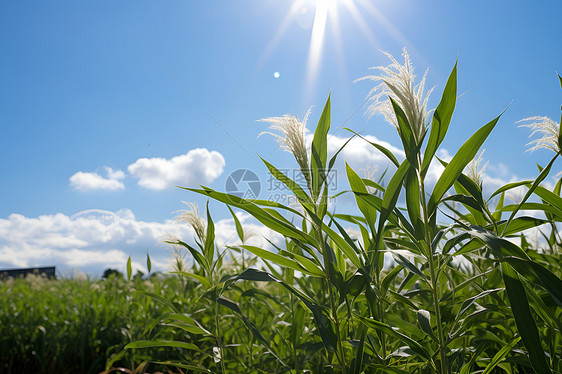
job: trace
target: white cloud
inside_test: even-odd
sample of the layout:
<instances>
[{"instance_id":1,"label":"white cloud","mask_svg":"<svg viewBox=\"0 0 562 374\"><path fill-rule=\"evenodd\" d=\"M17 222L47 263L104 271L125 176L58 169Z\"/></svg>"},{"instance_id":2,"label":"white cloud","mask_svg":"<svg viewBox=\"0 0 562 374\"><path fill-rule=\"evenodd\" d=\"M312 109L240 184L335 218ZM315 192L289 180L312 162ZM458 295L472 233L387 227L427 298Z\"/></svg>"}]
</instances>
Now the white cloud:
<instances>
[{"instance_id":1,"label":"white cloud","mask_svg":"<svg viewBox=\"0 0 562 374\"><path fill-rule=\"evenodd\" d=\"M169 270L172 259L171 247L162 241L168 238L176 237L193 244L194 233L190 226L170 220L163 222L150 222L137 220L131 210L124 209L116 212L97 210L87 210L70 216L60 213L32 218L17 214L12 214L6 219L0 219L0 268L44 266L57 266L57 271L68 274L72 267L99 277L105 268L116 268L124 272L128 256L132 257L133 268L146 272L145 264L147 250L151 258L153 270L165 271ZM248 214L238 214L245 231L255 234L247 243L265 248L272 248L264 236L279 244L283 241L279 235L252 220ZM229 218L215 222L217 244L223 251L226 245L240 244L233 220Z\"/></svg>"},{"instance_id":2,"label":"white cloud","mask_svg":"<svg viewBox=\"0 0 562 374\"><path fill-rule=\"evenodd\" d=\"M357 137L353 138L340 153L338 157L342 160L345 160L360 176L365 177L366 171L371 171L375 173L374 180L377 181L379 176L388 168L390 172L385 176L389 177L396 168L392 162L380 151L371 144L369 142L382 146L391 152L399 162L403 161L405 157L404 151L400 148L394 146L371 135L365 135L364 137L367 141ZM443 172L444 168L435 158L430 165L426 177L426 183L431 185L435 183ZM345 143L349 139L331 135L328 139L328 150L329 154L335 154ZM451 160L452 157L446 149L439 149L436 156L447 162ZM313 138L311 134L310 141ZM345 172L343 168L340 171Z\"/></svg>"},{"instance_id":3,"label":"white cloud","mask_svg":"<svg viewBox=\"0 0 562 374\"><path fill-rule=\"evenodd\" d=\"M74 174L69 178L71 187L77 190L85 191L94 190L107 190L111 191L124 189L125 187L121 181L126 175L120 170L113 170L112 168L105 166L103 168L107 176L108 177L104 177L95 172L84 172L80 171Z\"/></svg>"},{"instance_id":4,"label":"white cloud","mask_svg":"<svg viewBox=\"0 0 562 374\"><path fill-rule=\"evenodd\" d=\"M158 190L164 189L175 185L190 186L201 184L208 184L215 180L223 171L225 164L224 158L218 151L209 151L203 148L197 148L190 151L186 154L174 157L170 159L160 158L140 158L132 164L128 166L128 170L131 175L138 179L138 184L143 187Z\"/></svg>"},{"instance_id":5,"label":"white cloud","mask_svg":"<svg viewBox=\"0 0 562 374\"><path fill-rule=\"evenodd\" d=\"M374 136L370 135L363 136L367 141L357 137L354 138L347 144L338 157L343 159L359 173L359 169L368 167L377 169L381 173L388 167L393 167L391 162L385 155L366 141L378 144L384 147L394 154L399 161L404 160L404 152L398 148L385 141L380 140ZM348 138L332 135L328 137L328 153L334 154L344 145Z\"/></svg>"}]
</instances>

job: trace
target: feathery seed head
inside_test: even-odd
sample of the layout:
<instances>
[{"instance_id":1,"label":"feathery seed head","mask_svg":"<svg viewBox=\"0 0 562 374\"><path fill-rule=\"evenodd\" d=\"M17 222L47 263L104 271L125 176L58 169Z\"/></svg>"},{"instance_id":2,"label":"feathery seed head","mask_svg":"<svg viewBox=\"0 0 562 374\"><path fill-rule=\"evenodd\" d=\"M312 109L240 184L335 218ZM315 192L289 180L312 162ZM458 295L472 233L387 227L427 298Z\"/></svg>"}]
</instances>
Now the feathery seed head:
<instances>
[{"instance_id":1,"label":"feathery seed head","mask_svg":"<svg viewBox=\"0 0 562 374\"><path fill-rule=\"evenodd\" d=\"M309 166L305 139L306 131L307 133L306 124L310 112L310 108L305 115L302 121L297 117L290 114L286 114L281 117L272 117L260 119L259 122L265 122L270 124L269 129L274 131L278 131L280 134L267 131L262 132L257 136L259 137L264 134L268 134L274 136L280 145L280 148L293 154L298 164L306 177Z\"/></svg>"},{"instance_id":2,"label":"feathery seed head","mask_svg":"<svg viewBox=\"0 0 562 374\"><path fill-rule=\"evenodd\" d=\"M527 122L518 127L526 127L532 129L531 137L537 133L541 134L542 137L534 140L527 144L529 146L533 146L527 150L530 151L534 151L541 148L550 149L557 153L559 153L561 149L561 145L559 144L558 139L560 132L560 124L545 116L535 116L526 118L519 121L516 123Z\"/></svg>"},{"instance_id":3,"label":"feathery seed head","mask_svg":"<svg viewBox=\"0 0 562 374\"><path fill-rule=\"evenodd\" d=\"M488 165L488 160L481 166L482 161L482 157L485 151L484 148L466 167L465 172L470 179L474 181L477 185L481 186L483 179L483 175Z\"/></svg>"},{"instance_id":4,"label":"feathery seed head","mask_svg":"<svg viewBox=\"0 0 562 374\"><path fill-rule=\"evenodd\" d=\"M198 238L204 243L206 238L206 229L207 223L205 219L200 216L197 203L182 202L187 205L189 209L176 211L180 213L176 218L176 222L186 222L191 225L195 232Z\"/></svg>"},{"instance_id":5,"label":"feathery seed head","mask_svg":"<svg viewBox=\"0 0 562 374\"><path fill-rule=\"evenodd\" d=\"M417 142L420 142L428 125L427 121L429 112L427 110L427 106L428 100L433 88L424 95L425 82L428 70L426 70L420 82L416 85L414 85L415 76L413 67L407 50L403 48L404 65L400 64L390 53L382 52L391 60L391 64L387 66L378 66L370 69L380 70L380 74L367 76L361 78L355 81L366 80L372 80L380 83L370 91L368 100L370 104L367 111L371 116L377 112L382 114L386 120L392 124L398 129L398 125L392 105L388 97L392 97L402 109L406 115Z\"/></svg>"},{"instance_id":6,"label":"feathery seed head","mask_svg":"<svg viewBox=\"0 0 562 374\"><path fill-rule=\"evenodd\" d=\"M165 241L171 244L172 248L171 247L173 261L169 262L173 270L179 272L187 272L187 264L185 258L185 253L179 245L173 243L177 243L180 239L174 235L169 234Z\"/></svg>"}]
</instances>

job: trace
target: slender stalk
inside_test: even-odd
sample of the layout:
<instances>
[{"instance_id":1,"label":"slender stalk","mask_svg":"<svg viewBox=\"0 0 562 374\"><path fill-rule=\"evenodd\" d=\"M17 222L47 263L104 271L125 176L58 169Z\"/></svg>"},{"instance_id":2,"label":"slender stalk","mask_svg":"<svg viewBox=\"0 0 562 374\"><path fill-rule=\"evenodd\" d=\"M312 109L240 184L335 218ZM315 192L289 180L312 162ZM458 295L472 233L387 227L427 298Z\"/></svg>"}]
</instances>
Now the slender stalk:
<instances>
[{"instance_id":1,"label":"slender stalk","mask_svg":"<svg viewBox=\"0 0 562 374\"><path fill-rule=\"evenodd\" d=\"M340 326L339 319L337 315L337 306L334 300L334 296L332 287L328 279L328 284L330 300L333 318L336 326L337 344L337 349L339 353L336 355L341 366L343 374L346 374L346 367L345 358L340 331Z\"/></svg>"},{"instance_id":2,"label":"slender stalk","mask_svg":"<svg viewBox=\"0 0 562 374\"><path fill-rule=\"evenodd\" d=\"M433 254L431 250L430 251L431 260L429 260L431 281L432 285L431 284L433 295L434 305L436 316L436 320L440 350L440 355L441 361L440 365L441 369L441 374L446 374L446 365L445 344L442 326L441 321L441 316L439 303L438 288L438 275L435 274L435 268L433 258Z\"/></svg>"},{"instance_id":3,"label":"slender stalk","mask_svg":"<svg viewBox=\"0 0 562 374\"><path fill-rule=\"evenodd\" d=\"M335 325L337 340L337 347L336 356L341 366L343 374L346 374L346 370L345 357L342 342L340 331L340 326L339 319L337 313L337 306L335 302L330 276L328 271L327 285L329 292L329 297L332 315ZM316 238L320 243L322 251L324 263L324 268L327 270L330 265L328 260L327 251L323 237L321 229L314 223Z\"/></svg>"},{"instance_id":4,"label":"slender stalk","mask_svg":"<svg viewBox=\"0 0 562 374\"><path fill-rule=\"evenodd\" d=\"M384 333L381 333L381 339L382 347L383 359L385 359L386 358L387 350L386 333L382 332ZM383 305L383 301L384 300L380 299L378 304L379 314L379 318L381 323L385 323Z\"/></svg>"},{"instance_id":5,"label":"slender stalk","mask_svg":"<svg viewBox=\"0 0 562 374\"><path fill-rule=\"evenodd\" d=\"M224 353L222 344L221 339L220 326L219 319L218 306L218 302L216 298L215 301L215 320L216 334L216 338L220 353L220 357L221 371L224 374L226 374L226 372L224 364Z\"/></svg>"},{"instance_id":6,"label":"slender stalk","mask_svg":"<svg viewBox=\"0 0 562 374\"><path fill-rule=\"evenodd\" d=\"M296 352L297 338L297 334L298 332L294 330L296 325L295 316L295 307L294 298L292 293L290 293L291 318L291 326L293 330L292 337L292 350L294 365L295 372L299 373L298 362L298 357Z\"/></svg>"},{"instance_id":7,"label":"slender stalk","mask_svg":"<svg viewBox=\"0 0 562 374\"><path fill-rule=\"evenodd\" d=\"M380 322L385 323L384 312L384 301L382 298L382 294L379 292L380 297L377 297L378 318ZM376 261L375 266L375 281L377 289L381 291L380 282L380 273L382 269L378 269L378 258L381 254L380 252L380 248L376 248L377 256L375 256ZM387 346L386 335L383 331L381 334L382 355L383 359L386 358L387 350ZM381 233L381 238L380 242L383 244L382 235ZM378 245L379 243L376 243Z\"/></svg>"},{"instance_id":8,"label":"slender stalk","mask_svg":"<svg viewBox=\"0 0 562 374\"><path fill-rule=\"evenodd\" d=\"M425 186L420 171L421 168L418 168L418 177L420 185L422 203L422 207L424 218L424 233L428 251L428 259L430 271L430 279L432 291L432 295L436 318L436 322L438 333L440 356L440 364L441 374L446 374L446 361L445 342L441 320L441 315L439 303L438 284L438 275L435 271L434 256L430 234L430 220L428 216L425 192ZM421 165L421 160L419 155L417 156L420 161L419 165Z\"/></svg>"}]
</instances>

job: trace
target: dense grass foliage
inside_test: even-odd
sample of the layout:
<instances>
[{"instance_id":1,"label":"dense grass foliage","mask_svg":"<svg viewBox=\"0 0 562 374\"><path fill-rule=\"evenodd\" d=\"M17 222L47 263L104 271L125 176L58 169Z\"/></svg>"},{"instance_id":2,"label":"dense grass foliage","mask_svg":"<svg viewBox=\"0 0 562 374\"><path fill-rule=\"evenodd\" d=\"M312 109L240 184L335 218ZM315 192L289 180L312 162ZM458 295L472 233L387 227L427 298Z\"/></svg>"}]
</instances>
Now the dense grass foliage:
<instances>
[{"instance_id":1,"label":"dense grass foliage","mask_svg":"<svg viewBox=\"0 0 562 374\"><path fill-rule=\"evenodd\" d=\"M497 116L470 136L449 161L435 156L451 125L457 97L457 65L453 68L436 110L427 113L424 79L415 87L413 69L406 51L403 66L389 55L392 65L377 68L382 74L365 77L381 83L372 91L370 112L379 112L398 129L404 152L396 155L380 144L369 143L395 166L384 182L362 177L346 164L350 190L340 192L354 195L357 209L346 214L330 212L328 177L339 151L327 158L331 113L330 97L322 111L310 148L306 146L306 123L291 115L265 118L282 148L292 153L303 178L301 183L282 173L277 167L263 160L270 174L295 195L298 208L271 201L245 199L206 187L185 189L229 206L242 244L225 250L215 244L215 228L208 205L205 218L193 207L181 217L194 228L195 239L169 241L193 257L195 266L190 272L178 266L177 276L197 280L200 298L214 318L180 314L170 306L169 315L155 323L169 323L169 318L190 336L182 341L165 342L152 338L129 344L128 349L161 346L185 350L186 359L170 364L197 372L251 372L426 373L562 373L562 279L559 224L562 219L561 179L550 185L544 183L561 155L562 139L560 124L545 117L532 117L528 126L543 137L535 141L533 149L544 148L554 151L553 157L534 180L510 183L485 196L478 152L501 118ZM286 242L272 251L247 244L244 230L233 209L244 211L268 228L282 235ZM253 253L266 265L261 268L243 266L238 272L224 271L223 258L230 251ZM524 198L510 205L505 195L517 188L523 190ZM430 168L443 165L436 182L427 181ZM529 246L526 230L535 230L542 238ZM214 343L211 351L199 344L201 335ZM234 319L246 327L231 334ZM256 303L252 310L243 306L248 296Z\"/></svg>"},{"instance_id":2,"label":"dense grass foliage","mask_svg":"<svg viewBox=\"0 0 562 374\"><path fill-rule=\"evenodd\" d=\"M2 298L0 305L0 373L98 373L104 370L109 359L111 365L135 369L143 360L144 354L157 354L155 350L138 354L122 350L124 345L145 335L150 327L148 322L160 314L160 307L138 292L152 292L163 297L173 297L178 287L178 279L153 277L149 280L136 279L133 283L114 277L96 281L67 279L55 280L47 279L40 276L29 276L24 279L9 279L0 281L0 294ZM160 328L161 333L167 333Z\"/></svg>"},{"instance_id":3,"label":"dense grass foliage","mask_svg":"<svg viewBox=\"0 0 562 374\"><path fill-rule=\"evenodd\" d=\"M215 241L215 226L208 205L204 217L193 204L179 218L193 227L194 237L169 240L175 249L176 269L169 278L131 279L131 260L127 263L129 283L121 279L96 282L51 281L36 279L2 282L0 292L7 300L1 307L3 372L94 372L98 370L134 372L171 371L217 373L510 373L562 373L562 266L560 226L562 219L562 178L547 180L561 156L562 138L560 124L544 117L532 117L530 127L544 135L535 145L555 151L550 163L539 169L536 179L507 184L485 197L478 152L501 118L494 118L470 136L449 161L435 157L453 121L457 95L455 64L435 112L427 113L422 82L416 87L408 54L402 66L395 60L377 76L366 77L382 83L373 90L371 111L381 111L396 128L402 141L403 153L394 154L380 144L370 143L396 167L387 174L385 181L361 176L346 164L347 192L357 204L353 211L330 213L328 178L339 152L328 157L328 135L331 124L331 106L329 98L321 115L310 148L306 147L306 122L292 116L266 118L282 146L293 154L304 180L300 185L264 159L265 166L297 199L298 207L262 200L249 200L204 187L188 190L229 206L241 244L226 248ZM274 249L252 246L234 210L243 211L284 238L284 243L271 243ZM430 168L440 164L444 167L436 182L426 181ZM511 204L505 195L515 189L523 190L523 198ZM530 230L539 234L539 241L525 235Z\"/></svg>"}]
</instances>

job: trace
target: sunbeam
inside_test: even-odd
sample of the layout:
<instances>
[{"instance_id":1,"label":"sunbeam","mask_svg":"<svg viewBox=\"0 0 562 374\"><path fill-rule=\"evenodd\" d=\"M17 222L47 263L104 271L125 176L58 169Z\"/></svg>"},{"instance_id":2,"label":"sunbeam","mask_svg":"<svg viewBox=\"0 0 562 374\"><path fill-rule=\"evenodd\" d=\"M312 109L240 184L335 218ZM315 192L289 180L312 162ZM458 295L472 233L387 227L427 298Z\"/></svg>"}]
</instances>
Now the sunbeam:
<instances>
[{"instance_id":1,"label":"sunbeam","mask_svg":"<svg viewBox=\"0 0 562 374\"><path fill-rule=\"evenodd\" d=\"M363 7L378 20L378 24L389 30L396 39L404 39L384 17L373 4L365 0L294 0L288 12L257 64L258 71L264 65L288 29L297 21L299 13L304 9L312 10L314 15L306 65L306 73L304 91L305 102L313 98L321 68L327 35L327 30L329 26L332 30L330 34L333 39L338 64L341 69L345 69L345 65L342 38L342 27L340 23L339 13L342 7L351 16L356 26L360 29L363 36L373 49L380 49L380 44L372 31L370 26L356 5Z\"/></svg>"},{"instance_id":2,"label":"sunbeam","mask_svg":"<svg viewBox=\"0 0 562 374\"><path fill-rule=\"evenodd\" d=\"M305 90L307 96L312 95L311 91L315 86L318 73L324 38L329 9L331 10L328 4L332 2L318 0L316 4L316 8L310 43L307 65L306 83Z\"/></svg>"}]
</instances>

